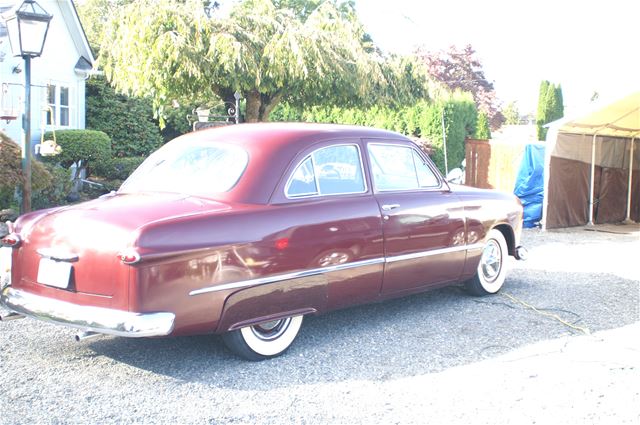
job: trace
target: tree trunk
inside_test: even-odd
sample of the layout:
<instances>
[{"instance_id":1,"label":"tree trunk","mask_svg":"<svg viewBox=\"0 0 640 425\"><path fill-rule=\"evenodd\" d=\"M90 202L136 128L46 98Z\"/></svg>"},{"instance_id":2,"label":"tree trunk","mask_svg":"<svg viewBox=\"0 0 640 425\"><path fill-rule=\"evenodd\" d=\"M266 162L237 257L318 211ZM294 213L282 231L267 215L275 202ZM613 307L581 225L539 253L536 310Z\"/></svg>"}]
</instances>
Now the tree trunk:
<instances>
[{"instance_id":1,"label":"tree trunk","mask_svg":"<svg viewBox=\"0 0 640 425\"><path fill-rule=\"evenodd\" d=\"M277 93L270 97L263 95L262 97L262 101L260 109L260 121L268 122L270 114L282 99L282 93Z\"/></svg>"},{"instance_id":2,"label":"tree trunk","mask_svg":"<svg viewBox=\"0 0 640 425\"><path fill-rule=\"evenodd\" d=\"M277 93L270 95L262 94L255 90L253 90L247 94L246 101L246 109L245 122L265 122L269 121L269 115L281 100L283 96L281 93Z\"/></svg>"},{"instance_id":3,"label":"tree trunk","mask_svg":"<svg viewBox=\"0 0 640 425\"><path fill-rule=\"evenodd\" d=\"M247 95L246 100L246 109L245 122L252 123L258 122L260 119L260 112L262 100L259 92L255 90L251 90Z\"/></svg>"}]
</instances>

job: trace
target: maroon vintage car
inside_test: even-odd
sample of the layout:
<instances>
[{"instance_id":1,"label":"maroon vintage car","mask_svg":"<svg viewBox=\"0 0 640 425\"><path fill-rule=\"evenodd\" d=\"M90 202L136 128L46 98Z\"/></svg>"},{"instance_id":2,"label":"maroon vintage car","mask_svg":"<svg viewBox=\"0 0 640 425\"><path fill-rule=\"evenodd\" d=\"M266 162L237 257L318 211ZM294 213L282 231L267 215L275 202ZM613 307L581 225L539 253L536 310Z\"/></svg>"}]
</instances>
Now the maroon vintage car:
<instances>
[{"instance_id":1,"label":"maroon vintage car","mask_svg":"<svg viewBox=\"0 0 640 425\"><path fill-rule=\"evenodd\" d=\"M494 294L504 285L507 255L521 257L524 249L519 246L523 208L513 195L448 184L427 156L410 140L396 133L363 127L305 124L246 124L195 132L172 141L149 157L116 192L85 203L21 215L2 242L12 248L11 282L2 289L0 303L11 312L2 319L26 316L80 329L77 340L100 334L134 337L219 333L232 351L253 361L278 355L290 346L301 326L303 316L414 293L462 281L473 295Z\"/></svg>"}]
</instances>

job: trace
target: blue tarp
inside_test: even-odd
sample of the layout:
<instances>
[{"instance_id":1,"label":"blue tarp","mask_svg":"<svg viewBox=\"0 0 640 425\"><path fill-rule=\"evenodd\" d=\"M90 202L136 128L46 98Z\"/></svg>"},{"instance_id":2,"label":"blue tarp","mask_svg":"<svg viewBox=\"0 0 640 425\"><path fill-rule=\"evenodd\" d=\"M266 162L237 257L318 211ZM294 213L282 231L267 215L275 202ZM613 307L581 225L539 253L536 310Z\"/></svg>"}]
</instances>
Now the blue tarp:
<instances>
[{"instance_id":1,"label":"blue tarp","mask_svg":"<svg viewBox=\"0 0 640 425\"><path fill-rule=\"evenodd\" d=\"M524 227L535 227L542 217L542 209L544 194L544 175L545 145L540 143L526 144L523 157L515 184L514 194L521 200L524 208Z\"/></svg>"}]
</instances>

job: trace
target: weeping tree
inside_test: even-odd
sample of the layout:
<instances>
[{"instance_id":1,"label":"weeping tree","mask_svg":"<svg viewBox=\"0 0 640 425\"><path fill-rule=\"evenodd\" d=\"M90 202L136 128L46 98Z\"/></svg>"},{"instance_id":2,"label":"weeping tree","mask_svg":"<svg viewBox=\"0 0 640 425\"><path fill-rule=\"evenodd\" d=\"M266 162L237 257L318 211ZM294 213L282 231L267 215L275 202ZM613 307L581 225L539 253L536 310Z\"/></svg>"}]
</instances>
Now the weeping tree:
<instances>
[{"instance_id":1,"label":"weeping tree","mask_svg":"<svg viewBox=\"0 0 640 425\"><path fill-rule=\"evenodd\" d=\"M371 102L375 100L371 93L397 86L391 80L403 72L400 66L386 65L372 46L356 16L352 2L305 0L247 0L235 3L227 15L218 10L205 10L202 0L140 0L121 7L107 23L103 33L102 46L108 43L109 48L103 48L99 60L107 76L117 89L130 95L151 96L158 113L173 100L191 102L195 99L215 99L232 100L234 91L240 91L246 99L246 122L267 121L273 108L284 99L294 104Z\"/></svg>"}]
</instances>

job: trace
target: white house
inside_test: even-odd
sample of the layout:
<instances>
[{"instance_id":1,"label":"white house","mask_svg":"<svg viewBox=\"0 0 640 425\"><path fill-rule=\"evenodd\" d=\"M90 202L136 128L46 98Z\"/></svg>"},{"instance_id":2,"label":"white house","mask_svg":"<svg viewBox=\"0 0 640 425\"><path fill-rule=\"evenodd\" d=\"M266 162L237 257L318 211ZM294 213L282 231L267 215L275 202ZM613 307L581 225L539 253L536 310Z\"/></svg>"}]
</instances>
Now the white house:
<instances>
[{"instance_id":1,"label":"white house","mask_svg":"<svg viewBox=\"0 0 640 425\"><path fill-rule=\"evenodd\" d=\"M95 60L72 0L36 0L52 17L41 57L32 59L31 121L32 139L33 144L39 143L43 131L66 129L81 129L85 127L85 81L91 72ZM22 118L24 111L24 62L22 58L13 56L8 38L4 20L0 18L0 128L19 143L22 139ZM0 0L0 13L5 13L17 4L21 4L23 0Z\"/></svg>"}]
</instances>

